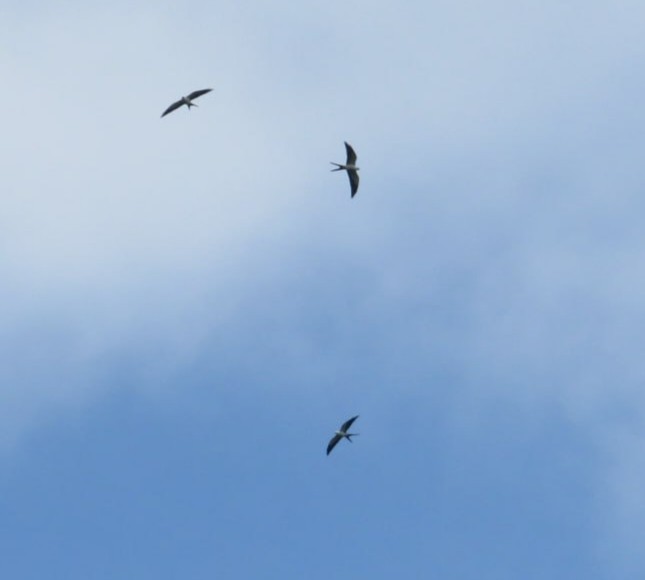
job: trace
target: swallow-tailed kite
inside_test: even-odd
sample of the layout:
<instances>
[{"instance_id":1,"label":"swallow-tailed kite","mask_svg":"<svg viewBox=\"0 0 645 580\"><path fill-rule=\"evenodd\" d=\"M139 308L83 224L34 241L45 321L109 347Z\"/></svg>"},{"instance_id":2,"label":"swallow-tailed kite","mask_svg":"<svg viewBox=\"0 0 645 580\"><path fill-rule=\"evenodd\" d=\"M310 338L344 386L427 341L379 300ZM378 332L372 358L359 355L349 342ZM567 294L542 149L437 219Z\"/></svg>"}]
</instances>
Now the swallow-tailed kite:
<instances>
[{"instance_id":1,"label":"swallow-tailed kite","mask_svg":"<svg viewBox=\"0 0 645 580\"><path fill-rule=\"evenodd\" d=\"M335 432L335 434L329 442L327 449L327 455L329 455L339 441L345 438L352 443L351 437L359 434L355 433L349 433L347 432L353 423L358 417L357 415L344 422L338 431Z\"/></svg>"},{"instance_id":2,"label":"swallow-tailed kite","mask_svg":"<svg viewBox=\"0 0 645 580\"><path fill-rule=\"evenodd\" d=\"M191 101L213 90L209 88L209 89L198 90L193 92L170 105L164 112L161 116L162 117L172 112L177 109L183 105L187 106L189 110L192 106L198 106Z\"/></svg>"},{"instance_id":3,"label":"swallow-tailed kite","mask_svg":"<svg viewBox=\"0 0 645 580\"><path fill-rule=\"evenodd\" d=\"M357 155L351 146L346 141L345 144L347 155L346 163L342 164L331 162L331 164L336 166L336 168L330 171L335 171L346 170L349 178L351 189L351 197L353 198L358 189L359 183L359 178L358 173L359 167L356 166Z\"/></svg>"}]
</instances>

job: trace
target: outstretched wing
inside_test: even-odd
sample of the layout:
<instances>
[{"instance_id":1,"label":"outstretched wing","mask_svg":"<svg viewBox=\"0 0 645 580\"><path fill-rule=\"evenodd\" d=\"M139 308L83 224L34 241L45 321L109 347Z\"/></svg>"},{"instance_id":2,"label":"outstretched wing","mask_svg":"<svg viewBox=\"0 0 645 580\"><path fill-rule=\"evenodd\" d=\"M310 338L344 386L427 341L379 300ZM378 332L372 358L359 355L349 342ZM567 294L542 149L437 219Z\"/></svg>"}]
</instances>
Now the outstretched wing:
<instances>
[{"instance_id":1,"label":"outstretched wing","mask_svg":"<svg viewBox=\"0 0 645 580\"><path fill-rule=\"evenodd\" d=\"M172 112L184 104L183 100L179 100L170 105L164 112L161 116L162 117Z\"/></svg>"},{"instance_id":2,"label":"outstretched wing","mask_svg":"<svg viewBox=\"0 0 645 580\"><path fill-rule=\"evenodd\" d=\"M351 145L346 142L344 142L346 149L347 155L347 159L346 164L349 165L355 165L357 158L357 156L354 150Z\"/></svg>"},{"instance_id":3,"label":"outstretched wing","mask_svg":"<svg viewBox=\"0 0 645 580\"><path fill-rule=\"evenodd\" d=\"M188 99L191 100L195 99L213 90L209 88L209 89L198 90L193 92L188 95Z\"/></svg>"},{"instance_id":4,"label":"outstretched wing","mask_svg":"<svg viewBox=\"0 0 645 580\"><path fill-rule=\"evenodd\" d=\"M330 453L337 444L342 438L340 435L337 434L329 441L326 452L328 456Z\"/></svg>"},{"instance_id":5,"label":"outstretched wing","mask_svg":"<svg viewBox=\"0 0 645 580\"><path fill-rule=\"evenodd\" d=\"M344 423L342 425L340 429L341 432L346 433L353 423L359 416L358 415L351 418Z\"/></svg>"},{"instance_id":6,"label":"outstretched wing","mask_svg":"<svg viewBox=\"0 0 645 580\"><path fill-rule=\"evenodd\" d=\"M346 170L349 178L351 190L351 197L353 198L356 193L358 189L359 183L359 176L357 171L353 170Z\"/></svg>"}]
</instances>

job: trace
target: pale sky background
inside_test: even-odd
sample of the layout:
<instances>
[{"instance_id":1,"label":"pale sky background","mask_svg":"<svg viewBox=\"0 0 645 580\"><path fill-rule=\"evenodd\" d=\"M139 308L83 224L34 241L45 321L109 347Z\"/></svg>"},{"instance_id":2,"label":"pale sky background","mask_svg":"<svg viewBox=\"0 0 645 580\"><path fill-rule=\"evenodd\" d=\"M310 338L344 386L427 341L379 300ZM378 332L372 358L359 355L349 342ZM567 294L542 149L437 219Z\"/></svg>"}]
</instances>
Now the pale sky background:
<instances>
[{"instance_id":1,"label":"pale sky background","mask_svg":"<svg viewBox=\"0 0 645 580\"><path fill-rule=\"evenodd\" d=\"M10 579L324 579L631 580L645 577L645 41L645 4L641 1L283 2L22 2L0 7L1 132L0 148L0 577ZM343 140L355 146L361 171L360 192L351 200L346 176L328 170L345 156ZM357 413L357 439L325 456L326 442L341 422ZM189 113L184 107L161 120L161 112L182 94L212 86Z\"/></svg>"}]
</instances>

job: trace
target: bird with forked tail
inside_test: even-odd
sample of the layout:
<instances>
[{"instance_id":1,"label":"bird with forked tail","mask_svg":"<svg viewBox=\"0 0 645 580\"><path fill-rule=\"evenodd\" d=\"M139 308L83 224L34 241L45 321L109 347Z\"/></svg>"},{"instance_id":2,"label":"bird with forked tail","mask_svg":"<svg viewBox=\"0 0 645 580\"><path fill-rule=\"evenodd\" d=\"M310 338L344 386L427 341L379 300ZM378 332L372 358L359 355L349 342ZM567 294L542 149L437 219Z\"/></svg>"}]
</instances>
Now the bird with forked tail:
<instances>
[{"instance_id":1,"label":"bird with forked tail","mask_svg":"<svg viewBox=\"0 0 645 580\"><path fill-rule=\"evenodd\" d=\"M345 164L331 162L331 164L336 166L336 168L330 171L338 171L343 170L347 171L350 183L351 193L352 199L358 190L359 182L359 178L358 173L359 167L356 166L357 155L351 145L345 142L346 152L347 155Z\"/></svg>"},{"instance_id":2,"label":"bird with forked tail","mask_svg":"<svg viewBox=\"0 0 645 580\"><path fill-rule=\"evenodd\" d=\"M209 89L198 90L191 93L187 96L184 96L179 100L170 105L161 115L162 119L166 115L174 111L185 104L187 107L189 111L191 107L196 107L197 105L191 101L213 90L209 88Z\"/></svg>"},{"instance_id":3,"label":"bird with forked tail","mask_svg":"<svg viewBox=\"0 0 645 580\"><path fill-rule=\"evenodd\" d=\"M353 423L359 416L357 415L345 421L329 442L327 448L327 454L328 456L341 439L346 439L350 442L352 442L351 437L358 435L358 433L348 433L349 429Z\"/></svg>"}]
</instances>

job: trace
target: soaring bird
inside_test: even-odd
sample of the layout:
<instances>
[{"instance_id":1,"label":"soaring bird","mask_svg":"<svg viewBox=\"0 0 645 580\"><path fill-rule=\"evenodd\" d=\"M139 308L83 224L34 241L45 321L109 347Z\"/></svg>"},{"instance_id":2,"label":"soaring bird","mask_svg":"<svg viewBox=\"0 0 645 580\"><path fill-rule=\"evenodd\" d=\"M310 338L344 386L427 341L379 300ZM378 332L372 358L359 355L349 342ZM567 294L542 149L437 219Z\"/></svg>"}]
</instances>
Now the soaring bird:
<instances>
[{"instance_id":1,"label":"soaring bird","mask_svg":"<svg viewBox=\"0 0 645 580\"><path fill-rule=\"evenodd\" d=\"M191 101L213 90L209 88L208 89L198 90L193 92L170 105L164 112L161 116L161 118L177 109L183 105L187 106L189 110L193 106L198 106Z\"/></svg>"},{"instance_id":2,"label":"soaring bird","mask_svg":"<svg viewBox=\"0 0 645 580\"><path fill-rule=\"evenodd\" d=\"M351 197L353 198L358 189L359 183L359 177L357 173L359 169L356 165L357 156L351 145L346 142L343 144L345 144L347 155L346 163L342 164L331 162L331 164L336 166L336 168L330 171L335 171L346 170L349 178L351 189Z\"/></svg>"},{"instance_id":3,"label":"soaring bird","mask_svg":"<svg viewBox=\"0 0 645 580\"><path fill-rule=\"evenodd\" d=\"M352 442L351 437L359 434L355 433L349 433L347 432L353 423L359 416L357 415L345 421L329 442L327 449L327 455L329 455L334 448L338 443L338 442L344 438L351 442Z\"/></svg>"}]
</instances>

